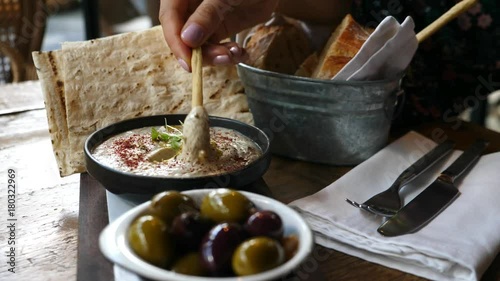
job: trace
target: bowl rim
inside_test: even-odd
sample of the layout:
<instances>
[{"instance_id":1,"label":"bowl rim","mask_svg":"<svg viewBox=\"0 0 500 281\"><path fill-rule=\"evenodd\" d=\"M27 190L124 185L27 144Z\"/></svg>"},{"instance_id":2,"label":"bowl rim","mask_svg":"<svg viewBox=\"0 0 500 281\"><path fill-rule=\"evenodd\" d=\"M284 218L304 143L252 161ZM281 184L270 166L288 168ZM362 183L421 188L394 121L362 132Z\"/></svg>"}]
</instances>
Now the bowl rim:
<instances>
[{"instance_id":1,"label":"bowl rim","mask_svg":"<svg viewBox=\"0 0 500 281\"><path fill-rule=\"evenodd\" d=\"M124 124L141 120L147 120L153 118L159 118L165 116L187 116L187 114L161 114L159 115L154 115L138 117L122 120L111 124L95 131L86 138L84 145L84 154L91 160L101 168L120 175L121 176L134 177L140 179L172 180L199 180L210 179L214 177L224 177L241 173L263 159L269 156L270 150L270 140L268 135L259 128L253 125L251 125L235 119L209 115L210 120L218 120L222 121L233 122L239 125L251 127L260 133L258 134L264 136L266 145L265 151L261 145L256 144L262 151L261 155L253 161L243 168L239 170L206 176L177 177L157 176L152 176L137 174L116 169L104 164L94 156L92 150L110 138L126 131L114 132L101 140L93 144L90 143L95 136L107 131L114 127L119 126ZM148 126L136 127L135 129L147 127L152 127L155 125L146 125Z\"/></svg>"},{"instance_id":2,"label":"bowl rim","mask_svg":"<svg viewBox=\"0 0 500 281\"><path fill-rule=\"evenodd\" d=\"M99 247L104 256L110 261L127 269L141 276L155 280L188 281L213 281L217 280L232 281L256 281L271 280L282 277L296 269L311 254L314 244L314 237L311 229L305 220L297 211L281 202L269 197L246 191L239 191L257 205L269 205L279 209L287 215L283 219L284 222L292 220L296 223L292 225L297 228L297 233L299 240L299 246L295 255L283 264L273 269L260 273L246 276L224 277L201 277L175 273L152 265L144 261L134 254L128 245L126 237L126 232L131 222L147 208L151 201L145 202L131 209L106 226L101 232L99 236ZM192 195L197 194L201 196L217 189L194 189L180 192L187 195Z\"/></svg>"},{"instance_id":3,"label":"bowl rim","mask_svg":"<svg viewBox=\"0 0 500 281\"><path fill-rule=\"evenodd\" d=\"M392 82L399 82L400 84L401 79L405 76L404 72L394 78L390 79L364 81L331 80L325 79L317 79L315 78L298 76L290 74L280 73L262 69L243 63L239 63L236 65L240 68L250 71L259 75L290 80L306 82L316 84L329 84L336 85L355 86L359 86L363 85L366 86L391 83Z\"/></svg>"},{"instance_id":4,"label":"bowl rim","mask_svg":"<svg viewBox=\"0 0 500 281\"><path fill-rule=\"evenodd\" d=\"M179 190L195 189L213 183L221 187L229 183L236 187L245 186L258 179L268 169L271 159L270 146L271 142L268 135L259 128L255 126L234 119L209 115L213 127L226 127L238 131L244 135L253 139L257 146L262 150L262 154L249 164L239 170L206 176L175 177L165 176L155 176L141 175L123 171L116 169L104 164L96 159L92 153L93 149L106 140L115 135L128 130L150 126L154 126L166 117L175 124L184 119L187 114L160 114L127 119L116 122L95 131L86 138L83 149L87 171L103 184L104 188L114 193L121 193L125 192L138 193L153 193L158 191L158 183L167 188L171 189L175 186L179 186ZM110 177L117 177L133 181L134 185L126 190L120 187L114 186L109 181ZM147 187L143 186L140 188L136 186L138 182L143 182L143 180L151 184ZM103 176L109 182L106 184L100 181Z\"/></svg>"}]
</instances>

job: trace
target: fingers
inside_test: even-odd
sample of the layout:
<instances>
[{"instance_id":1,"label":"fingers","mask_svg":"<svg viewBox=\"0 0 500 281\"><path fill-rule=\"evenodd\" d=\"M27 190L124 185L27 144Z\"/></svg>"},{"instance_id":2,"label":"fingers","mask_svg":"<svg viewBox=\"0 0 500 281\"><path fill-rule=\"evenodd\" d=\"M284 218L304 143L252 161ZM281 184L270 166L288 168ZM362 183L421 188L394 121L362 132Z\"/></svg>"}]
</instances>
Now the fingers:
<instances>
[{"instance_id":1,"label":"fingers","mask_svg":"<svg viewBox=\"0 0 500 281\"><path fill-rule=\"evenodd\" d=\"M268 19L277 6L278 0L203 0L188 19L181 34L181 38L185 44L191 47L197 47L204 43L209 38L216 38L220 40L227 38L244 29L252 26Z\"/></svg>"},{"instance_id":2,"label":"fingers","mask_svg":"<svg viewBox=\"0 0 500 281\"><path fill-rule=\"evenodd\" d=\"M161 0L159 17L162 27L164 36L171 50L178 59L181 66L190 72L191 49L201 46L209 40L216 43L242 30L268 18L279 0ZM244 50L234 43L226 43L222 44L208 44L204 47L204 65L223 65L239 63L245 60L247 55Z\"/></svg>"},{"instance_id":3,"label":"fingers","mask_svg":"<svg viewBox=\"0 0 500 281\"><path fill-rule=\"evenodd\" d=\"M228 65L235 64L243 62L247 59L248 55L245 50L232 41L227 43L217 44L207 44L203 46L203 57L204 65Z\"/></svg>"},{"instance_id":4,"label":"fingers","mask_svg":"<svg viewBox=\"0 0 500 281\"><path fill-rule=\"evenodd\" d=\"M188 19L181 34L181 38L186 45L193 48L201 46L219 27L227 13L233 10L233 8L229 3L233 2L235 1L213 0L203 0L194 12Z\"/></svg>"},{"instance_id":5,"label":"fingers","mask_svg":"<svg viewBox=\"0 0 500 281\"><path fill-rule=\"evenodd\" d=\"M183 43L180 36L182 28L184 25L185 19L188 9L188 1L182 0L165 0L160 2L160 7L159 18L163 30L163 34L167 43L171 50L178 59L180 64L186 71L190 71L191 49Z\"/></svg>"}]
</instances>

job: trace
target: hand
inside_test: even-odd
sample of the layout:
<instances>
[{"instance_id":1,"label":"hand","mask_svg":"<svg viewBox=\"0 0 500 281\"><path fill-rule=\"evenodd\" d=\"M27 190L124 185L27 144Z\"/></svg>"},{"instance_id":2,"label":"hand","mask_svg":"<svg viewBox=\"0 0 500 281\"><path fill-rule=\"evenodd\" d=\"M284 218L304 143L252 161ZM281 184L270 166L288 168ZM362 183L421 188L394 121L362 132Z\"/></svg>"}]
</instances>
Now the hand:
<instances>
[{"instance_id":1,"label":"hand","mask_svg":"<svg viewBox=\"0 0 500 281\"><path fill-rule=\"evenodd\" d=\"M244 60L246 56L244 49L233 42L220 43L220 41L256 24L267 20L276 7L278 0L161 0L159 18L167 43L183 68L190 72L191 49L203 45L204 64L219 65L225 65L238 63Z\"/></svg>"}]
</instances>

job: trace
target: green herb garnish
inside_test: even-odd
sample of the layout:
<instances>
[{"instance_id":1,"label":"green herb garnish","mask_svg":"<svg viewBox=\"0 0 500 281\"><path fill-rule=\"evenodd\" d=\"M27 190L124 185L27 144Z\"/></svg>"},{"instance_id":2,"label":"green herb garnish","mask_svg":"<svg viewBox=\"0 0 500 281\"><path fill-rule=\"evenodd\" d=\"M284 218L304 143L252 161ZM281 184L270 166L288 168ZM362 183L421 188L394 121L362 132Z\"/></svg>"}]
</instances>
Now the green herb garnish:
<instances>
[{"instance_id":1,"label":"green herb garnish","mask_svg":"<svg viewBox=\"0 0 500 281\"><path fill-rule=\"evenodd\" d=\"M183 138L182 131L172 126L168 125L166 119L165 122L165 128L166 132L161 132L156 129L157 128L152 128L151 133L151 137L153 141L161 141L167 143L167 145L171 148L175 150L180 150L181 146L182 146Z\"/></svg>"},{"instance_id":2,"label":"green herb garnish","mask_svg":"<svg viewBox=\"0 0 500 281\"><path fill-rule=\"evenodd\" d=\"M153 127L151 131L151 137L153 141L157 141L159 138L159 133L157 129Z\"/></svg>"}]
</instances>

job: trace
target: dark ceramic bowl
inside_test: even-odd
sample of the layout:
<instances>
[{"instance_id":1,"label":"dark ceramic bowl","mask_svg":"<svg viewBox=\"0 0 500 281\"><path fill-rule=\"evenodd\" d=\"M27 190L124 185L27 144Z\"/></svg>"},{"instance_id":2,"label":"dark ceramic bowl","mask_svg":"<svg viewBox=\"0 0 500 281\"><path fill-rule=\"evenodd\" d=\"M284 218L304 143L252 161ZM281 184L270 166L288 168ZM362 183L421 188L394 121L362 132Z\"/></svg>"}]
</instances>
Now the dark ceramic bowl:
<instances>
[{"instance_id":1,"label":"dark ceramic bowl","mask_svg":"<svg viewBox=\"0 0 500 281\"><path fill-rule=\"evenodd\" d=\"M270 141L267 135L259 129L253 126L232 119L210 116L210 127L221 127L235 130L252 139L261 149L263 153L259 158L241 170L229 173L212 176L208 176L184 178L174 178L154 176L146 176L123 172L109 167L100 163L92 154L94 148L112 136L131 130L151 126L160 126L164 125L166 120L169 125L178 125L185 120L186 115L159 115L155 116L137 118L124 121L108 126L97 131L90 135L85 142L84 149L87 172L91 175L105 187L109 191L116 194L126 193L153 194L166 190L177 190L181 191L193 189L227 187L238 189L249 185L260 179L267 170L270 164L271 156L269 150Z\"/></svg>"}]
</instances>

